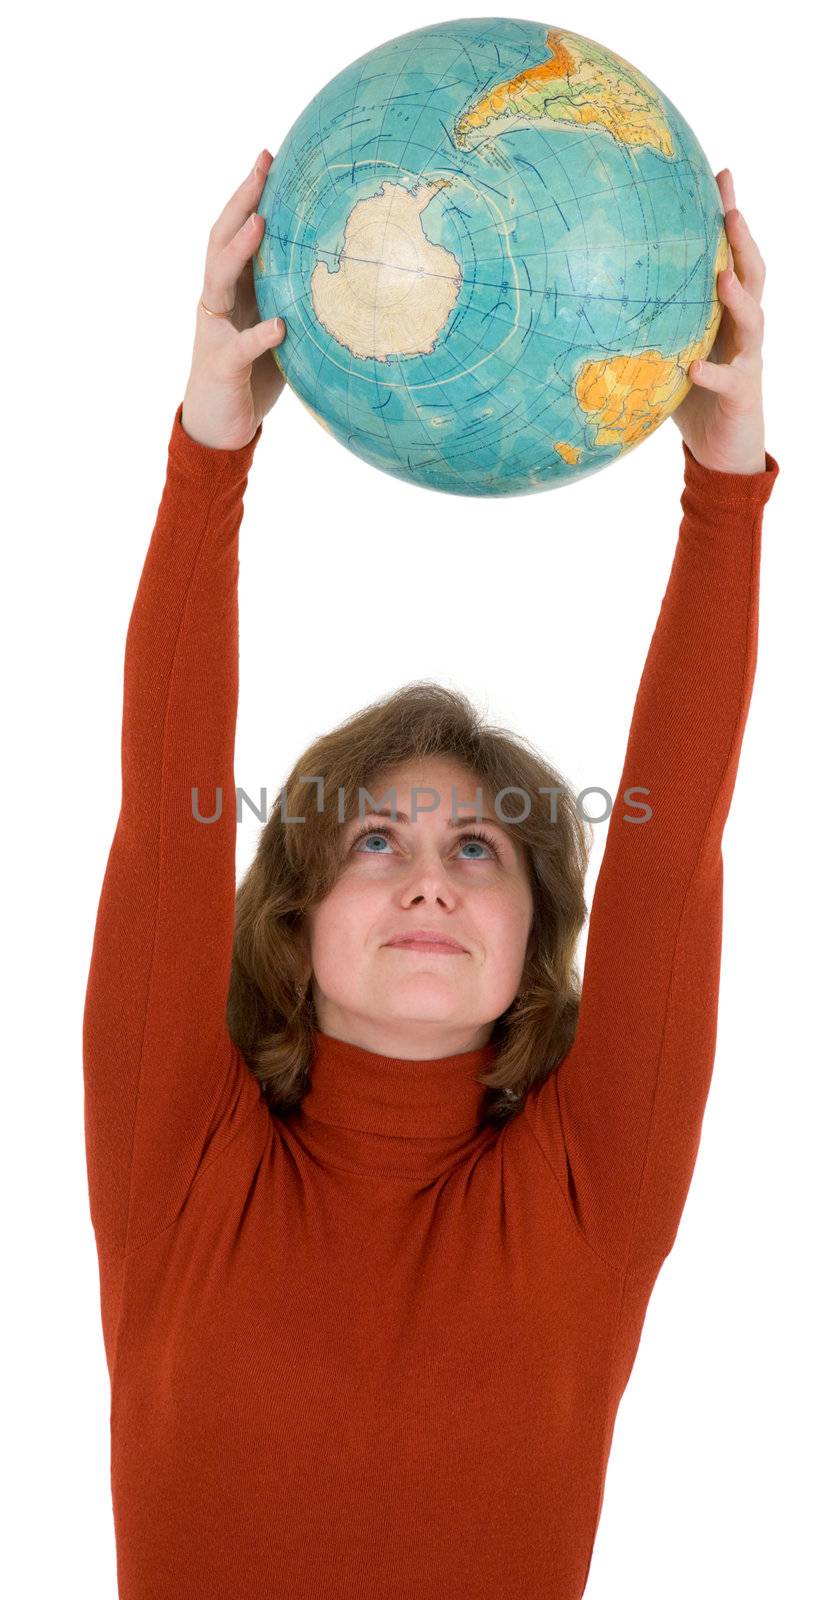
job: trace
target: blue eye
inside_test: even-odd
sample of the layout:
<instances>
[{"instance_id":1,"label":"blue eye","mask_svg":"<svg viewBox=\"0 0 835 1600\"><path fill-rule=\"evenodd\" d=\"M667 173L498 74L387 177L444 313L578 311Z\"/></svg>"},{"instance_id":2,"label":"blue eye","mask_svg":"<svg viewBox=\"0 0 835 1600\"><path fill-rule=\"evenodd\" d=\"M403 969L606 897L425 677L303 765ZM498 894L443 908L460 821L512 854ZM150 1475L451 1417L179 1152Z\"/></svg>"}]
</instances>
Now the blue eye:
<instances>
[{"instance_id":1,"label":"blue eye","mask_svg":"<svg viewBox=\"0 0 835 1600\"><path fill-rule=\"evenodd\" d=\"M493 859L499 860L499 853L493 842L488 835L477 831L470 831L459 838L459 845L472 842L476 842L484 846L490 853ZM392 829L385 826L376 825L363 830L354 841L354 850L364 839L377 838L386 838L393 841L395 837ZM382 854L386 852L378 849L362 849L357 853ZM485 859L485 856L468 856L469 861L479 861Z\"/></svg>"},{"instance_id":2,"label":"blue eye","mask_svg":"<svg viewBox=\"0 0 835 1600\"><path fill-rule=\"evenodd\" d=\"M378 839L382 837L381 830L374 830L358 835L357 844L362 840L366 838ZM361 853L385 853L379 850L372 850L368 849Z\"/></svg>"},{"instance_id":3,"label":"blue eye","mask_svg":"<svg viewBox=\"0 0 835 1600\"><path fill-rule=\"evenodd\" d=\"M474 842L478 844L482 847L488 847L495 857L497 853L494 848L491 841L482 835L469 833L461 836L459 842L462 846ZM483 859L479 855L468 859Z\"/></svg>"}]
</instances>

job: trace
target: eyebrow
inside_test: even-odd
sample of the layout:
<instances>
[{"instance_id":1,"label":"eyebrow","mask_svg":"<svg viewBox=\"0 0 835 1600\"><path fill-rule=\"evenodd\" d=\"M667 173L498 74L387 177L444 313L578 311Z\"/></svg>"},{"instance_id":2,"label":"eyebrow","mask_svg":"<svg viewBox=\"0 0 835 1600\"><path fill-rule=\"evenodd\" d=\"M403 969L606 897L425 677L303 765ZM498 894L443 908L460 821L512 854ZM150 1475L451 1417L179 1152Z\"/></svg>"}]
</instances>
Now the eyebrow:
<instances>
[{"instance_id":1,"label":"eyebrow","mask_svg":"<svg viewBox=\"0 0 835 1600\"><path fill-rule=\"evenodd\" d=\"M470 814L454 820L449 817L446 821L447 827L451 829L459 829L466 826L487 824L494 827L510 839L511 835L509 828L499 821L488 816L482 817ZM381 812L368 810L364 814L364 818L357 817L348 819L349 825L354 822L361 822L369 818L374 819L384 818L388 820L395 820L402 824L410 824L412 820L408 815L399 811L392 812L388 811Z\"/></svg>"}]
</instances>

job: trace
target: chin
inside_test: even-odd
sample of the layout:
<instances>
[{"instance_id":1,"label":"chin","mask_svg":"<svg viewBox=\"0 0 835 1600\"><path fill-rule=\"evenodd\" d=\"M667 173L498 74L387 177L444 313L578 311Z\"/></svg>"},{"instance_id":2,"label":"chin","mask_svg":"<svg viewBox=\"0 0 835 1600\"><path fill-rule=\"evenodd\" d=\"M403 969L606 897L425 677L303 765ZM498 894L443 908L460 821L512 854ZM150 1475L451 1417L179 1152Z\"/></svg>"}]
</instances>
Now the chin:
<instances>
[{"instance_id":1,"label":"chin","mask_svg":"<svg viewBox=\"0 0 835 1600\"><path fill-rule=\"evenodd\" d=\"M414 983L402 986L398 993L380 1001L370 1009L364 1008L368 1014L380 1020L403 1021L421 1021L466 1025L461 1015L460 995L454 995L448 987L443 990L434 985Z\"/></svg>"},{"instance_id":2,"label":"chin","mask_svg":"<svg viewBox=\"0 0 835 1600\"><path fill-rule=\"evenodd\" d=\"M408 1021L423 1020L435 1022L461 1023L462 1019L458 1011L450 1004L439 1001L433 1004L431 1000L422 1000L416 997L410 1002L407 997L402 997L399 1003L378 1010L376 1014L381 1020L385 1018L394 1021Z\"/></svg>"}]
</instances>

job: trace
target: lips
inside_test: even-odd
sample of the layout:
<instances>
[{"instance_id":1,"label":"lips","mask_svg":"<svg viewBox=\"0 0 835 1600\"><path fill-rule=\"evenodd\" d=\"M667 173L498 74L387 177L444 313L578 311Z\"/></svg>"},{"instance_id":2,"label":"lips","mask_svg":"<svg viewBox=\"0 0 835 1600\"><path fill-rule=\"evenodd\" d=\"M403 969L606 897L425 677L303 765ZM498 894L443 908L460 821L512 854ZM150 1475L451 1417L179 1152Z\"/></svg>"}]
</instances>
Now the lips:
<instances>
[{"instance_id":1,"label":"lips","mask_svg":"<svg viewBox=\"0 0 835 1600\"><path fill-rule=\"evenodd\" d=\"M457 941L447 936L427 930L416 931L400 935L387 942L387 947L420 949L432 953L462 954L466 952L463 946Z\"/></svg>"}]
</instances>

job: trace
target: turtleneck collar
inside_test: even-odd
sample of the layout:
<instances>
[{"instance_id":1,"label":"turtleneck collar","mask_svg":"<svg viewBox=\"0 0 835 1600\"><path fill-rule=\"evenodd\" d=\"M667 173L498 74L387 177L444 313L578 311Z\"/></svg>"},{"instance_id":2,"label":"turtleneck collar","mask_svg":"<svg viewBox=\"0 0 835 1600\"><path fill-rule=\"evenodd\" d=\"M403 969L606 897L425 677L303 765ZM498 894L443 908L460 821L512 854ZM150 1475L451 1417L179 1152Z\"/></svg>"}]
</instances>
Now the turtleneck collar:
<instances>
[{"instance_id":1,"label":"turtleneck collar","mask_svg":"<svg viewBox=\"0 0 835 1600\"><path fill-rule=\"evenodd\" d=\"M324 1160L330 1157L350 1168L419 1174L443 1164L444 1157L455 1153L476 1136L482 1124L487 1090L476 1079L492 1065L498 1052L494 1042L470 1051L432 1059L406 1059L382 1055L314 1029L314 1048L307 1090L299 1106L301 1126Z\"/></svg>"}]
</instances>

